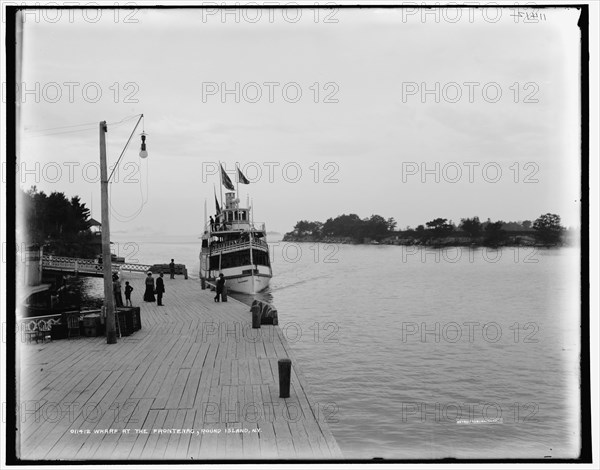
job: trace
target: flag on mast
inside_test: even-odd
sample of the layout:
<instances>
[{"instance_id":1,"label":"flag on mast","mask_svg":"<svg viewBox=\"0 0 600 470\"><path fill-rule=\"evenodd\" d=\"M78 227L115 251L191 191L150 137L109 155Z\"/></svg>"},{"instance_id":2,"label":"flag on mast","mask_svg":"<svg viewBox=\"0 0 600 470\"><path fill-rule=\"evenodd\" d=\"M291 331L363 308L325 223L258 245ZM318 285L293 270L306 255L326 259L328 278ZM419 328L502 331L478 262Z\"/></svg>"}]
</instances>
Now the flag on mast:
<instances>
[{"instance_id":1,"label":"flag on mast","mask_svg":"<svg viewBox=\"0 0 600 470\"><path fill-rule=\"evenodd\" d=\"M222 183L228 190L235 191L235 188L231 180L224 170L222 166L223 165L220 165L221 171L221 181Z\"/></svg>"},{"instance_id":2,"label":"flag on mast","mask_svg":"<svg viewBox=\"0 0 600 470\"><path fill-rule=\"evenodd\" d=\"M250 181L246 178L238 167L237 169L238 175L238 181L243 184L250 184Z\"/></svg>"},{"instance_id":3,"label":"flag on mast","mask_svg":"<svg viewBox=\"0 0 600 470\"><path fill-rule=\"evenodd\" d=\"M216 211L217 216L221 211L218 200L216 195L216 191L213 187L214 191L215 203Z\"/></svg>"}]
</instances>

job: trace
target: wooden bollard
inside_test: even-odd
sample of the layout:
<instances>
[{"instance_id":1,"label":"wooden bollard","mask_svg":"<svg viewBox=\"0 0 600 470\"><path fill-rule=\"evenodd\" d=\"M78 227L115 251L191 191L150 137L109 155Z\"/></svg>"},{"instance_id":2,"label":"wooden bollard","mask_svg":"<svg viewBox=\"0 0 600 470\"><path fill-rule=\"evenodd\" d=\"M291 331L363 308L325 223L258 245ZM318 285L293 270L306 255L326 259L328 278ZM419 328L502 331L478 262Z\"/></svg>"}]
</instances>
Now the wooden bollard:
<instances>
[{"instance_id":1,"label":"wooden bollard","mask_svg":"<svg viewBox=\"0 0 600 470\"><path fill-rule=\"evenodd\" d=\"M184 267L183 269L184 273L184 279L187 280L188 278L188 273L187 268Z\"/></svg>"},{"instance_id":2,"label":"wooden bollard","mask_svg":"<svg viewBox=\"0 0 600 470\"><path fill-rule=\"evenodd\" d=\"M272 319L272 324L274 325L278 325L278 313L276 309L275 308L271 308L270 314Z\"/></svg>"},{"instance_id":3,"label":"wooden bollard","mask_svg":"<svg viewBox=\"0 0 600 470\"><path fill-rule=\"evenodd\" d=\"M270 308L268 303L264 302L258 305L261 309L261 324L269 324L269 322L267 318L267 316L269 309Z\"/></svg>"},{"instance_id":4,"label":"wooden bollard","mask_svg":"<svg viewBox=\"0 0 600 470\"><path fill-rule=\"evenodd\" d=\"M252 327L253 329L257 329L261 328L261 321L262 309L261 309L259 304L257 304L252 306Z\"/></svg>"},{"instance_id":5,"label":"wooden bollard","mask_svg":"<svg viewBox=\"0 0 600 470\"><path fill-rule=\"evenodd\" d=\"M278 359L279 383L280 392L279 397L282 398L289 398L290 396L291 365L291 359Z\"/></svg>"},{"instance_id":6,"label":"wooden bollard","mask_svg":"<svg viewBox=\"0 0 600 470\"><path fill-rule=\"evenodd\" d=\"M206 289L206 279L202 277L201 280L201 289L204 290Z\"/></svg>"},{"instance_id":7,"label":"wooden bollard","mask_svg":"<svg viewBox=\"0 0 600 470\"><path fill-rule=\"evenodd\" d=\"M227 286L225 285L224 284L221 296L221 301L223 302L227 302Z\"/></svg>"}]
</instances>

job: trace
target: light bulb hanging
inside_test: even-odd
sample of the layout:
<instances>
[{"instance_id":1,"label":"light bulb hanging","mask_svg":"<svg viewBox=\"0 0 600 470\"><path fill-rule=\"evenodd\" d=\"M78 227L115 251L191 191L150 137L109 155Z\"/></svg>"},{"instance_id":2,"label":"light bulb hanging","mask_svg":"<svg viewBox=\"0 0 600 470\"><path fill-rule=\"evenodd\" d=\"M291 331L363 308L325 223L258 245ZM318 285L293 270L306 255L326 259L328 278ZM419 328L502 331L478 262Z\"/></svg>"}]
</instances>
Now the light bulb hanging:
<instances>
[{"instance_id":1,"label":"light bulb hanging","mask_svg":"<svg viewBox=\"0 0 600 470\"><path fill-rule=\"evenodd\" d=\"M145 142L146 138L146 134L143 132L142 131L141 138L141 150L140 148L139 156L142 158L146 158L148 157L148 153L146 149L146 144Z\"/></svg>"}]
</instances>

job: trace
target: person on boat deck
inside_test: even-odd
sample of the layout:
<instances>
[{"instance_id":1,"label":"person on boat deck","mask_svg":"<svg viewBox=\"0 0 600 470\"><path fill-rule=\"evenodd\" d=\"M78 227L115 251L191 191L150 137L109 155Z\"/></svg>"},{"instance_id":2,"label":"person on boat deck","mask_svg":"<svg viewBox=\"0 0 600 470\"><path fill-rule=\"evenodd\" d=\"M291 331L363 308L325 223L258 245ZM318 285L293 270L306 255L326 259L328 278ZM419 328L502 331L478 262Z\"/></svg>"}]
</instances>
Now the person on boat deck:
<instances>
[{"instance_id":1,"label":"person on boat deck","mask_svg":"<svg viewBox=\"0 0 600 470\"><path fill-rule=\"evenodd\" d=\"M155 301L154 292L154 279L152 276L152 272L148 271L146 280L145 281L146 288L143 299L147 302L153 302Z\"/></svg>"},{"instance_id":2,"label":"person on boat deck","mask_svg":"<svg viewBox=\"0 0 600 470\"><path fill-rule=\"evenodd\" d=\"M214 220L212 216L210 216L210 228L211 232L214 231L215 231L215 224Z\"/></svg>"},{"instance_id":3,"label":"person on boat deck","mask_svg":"<svg viewBox=\"0 0 600 470\"><path fill-rule=\"evenodd\" d=\"M215 302L220 302L222 297L223 290L225 285L225 279L223 274L221 273L218 278L216 282L216 295L214 299Z\"/></svg>"},{"instance_id":4,"label":"person on boat deck","mask_svg":"<svg viewBox=\"0 0 600 470\"><path fill-rule=\"evenodd\" d=\"M164 283L163 278L164 274L161 272L159 277L157 278L156 283L156 288L157 306L163 306L162 301L163 294L165 291Z\"/></svg>"}]
</instances>

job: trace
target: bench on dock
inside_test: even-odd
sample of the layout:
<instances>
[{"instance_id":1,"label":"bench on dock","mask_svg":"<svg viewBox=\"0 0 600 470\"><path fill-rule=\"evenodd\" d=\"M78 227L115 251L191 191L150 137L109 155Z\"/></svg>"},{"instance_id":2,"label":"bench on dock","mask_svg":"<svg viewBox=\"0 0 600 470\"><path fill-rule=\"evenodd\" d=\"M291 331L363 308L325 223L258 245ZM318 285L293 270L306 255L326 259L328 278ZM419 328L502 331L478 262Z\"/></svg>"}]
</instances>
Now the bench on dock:
<instances>
[{"instance_id":1,"label":"bench on dock","mask_svg":"<svg viewBox=\"0 0 600 470\"><path fill-rule=\"evenodd\" d=\"M170 273L170 267L169 262L165 264L156 264L152 265L149 269L152 273L157 274L162 273L166 275ZM184 279L188 279L188 272L185 264L175 264L174 274L179 275L184 275Z\"/></svg>"}]
</instances>

